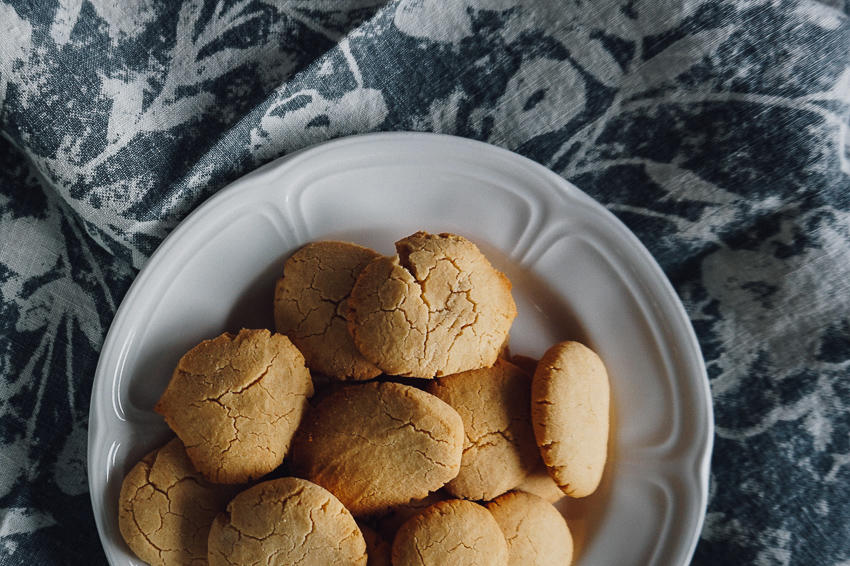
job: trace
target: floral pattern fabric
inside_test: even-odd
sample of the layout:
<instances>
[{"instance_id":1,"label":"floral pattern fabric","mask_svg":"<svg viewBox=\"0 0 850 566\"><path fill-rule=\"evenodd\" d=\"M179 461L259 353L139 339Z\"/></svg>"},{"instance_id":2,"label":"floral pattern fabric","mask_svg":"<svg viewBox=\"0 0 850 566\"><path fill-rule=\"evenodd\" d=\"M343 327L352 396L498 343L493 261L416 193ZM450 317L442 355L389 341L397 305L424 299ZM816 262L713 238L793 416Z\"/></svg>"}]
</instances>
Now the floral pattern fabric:
<instances>
[{"instance_id":1,"label":"floral pattern fabric","mask_svg":"<svg viewBox=\"0 0 850 566\"><path fill-rule=\"evenodd\" d=\"M7 564L105 564L89 504L85 466L89 398L99 350L122 295L154 249L187 213L226 184L273 158L334 137L373 131L410 130L447 133L487 141L535 159L574 183L619 216L651 250L682 298L705 355L714 400L716 432L708 513L693 564L848 565L850 559L850 212L850 3L780 0L140 0L0 0L0 562Z\"/></svg>"}]
</instances>

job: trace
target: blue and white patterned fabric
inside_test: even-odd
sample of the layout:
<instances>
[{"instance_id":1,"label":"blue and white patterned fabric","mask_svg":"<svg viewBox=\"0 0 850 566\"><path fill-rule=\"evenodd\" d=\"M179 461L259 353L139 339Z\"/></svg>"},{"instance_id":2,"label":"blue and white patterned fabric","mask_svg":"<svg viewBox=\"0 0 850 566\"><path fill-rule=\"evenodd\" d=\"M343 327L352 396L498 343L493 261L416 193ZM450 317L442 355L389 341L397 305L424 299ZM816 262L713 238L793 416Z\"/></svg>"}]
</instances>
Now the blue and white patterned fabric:
<instances>
[{"instance_id":1,"label":"blue and white patterned fabric","mask_svg":"<svg viewBox=\"0 0 850 566\"><path fill-rule=\"evenodd\" d=\"M162 239L187 213L224 185L271 159L330 138L369 131L412 130L448 133L487 141L528 156L567 178L618 215L652 251L682 298L702 345L711 382L717 425L708 515L693 564L850 565L850 72L850 3L776 0L207 0L0 0L0 564L105 564L90 509L85 469L87 421L93 373L105 333L130 282Z\"/></svg>"}]
</instances>

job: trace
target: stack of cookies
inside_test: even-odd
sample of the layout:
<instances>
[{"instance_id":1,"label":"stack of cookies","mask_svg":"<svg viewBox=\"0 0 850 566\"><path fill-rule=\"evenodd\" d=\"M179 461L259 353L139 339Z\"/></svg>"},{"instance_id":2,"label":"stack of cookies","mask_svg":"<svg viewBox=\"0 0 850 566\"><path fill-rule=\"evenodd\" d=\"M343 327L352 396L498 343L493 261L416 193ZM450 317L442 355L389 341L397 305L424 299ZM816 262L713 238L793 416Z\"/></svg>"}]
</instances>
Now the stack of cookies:
<instances>
[{"instance_id":1,"label":"stack of cookies","mask_svg":"<svg viewBox=\"0 0 850 566\"><path fill-rule=\"evenodd\" d=\"M562 496L584 497L598 488L606 458L609 421L609 386L605 367L593 351L575 341L556 344L538 361L508 354L507 339L516 311L509 280L494 268L474 244L458 235L417 233L398 241L394 258L344 242L313 242L287 259L273 299L276 331L246 330L204 341L182 357L156 408L177 436L139 461L125 477L120 496L119 528L130 549L148 564L233 565L253 564L346 565L566 565L572 561L572 538L565 520L551 504Z\"/></svg>"}]
</instances>

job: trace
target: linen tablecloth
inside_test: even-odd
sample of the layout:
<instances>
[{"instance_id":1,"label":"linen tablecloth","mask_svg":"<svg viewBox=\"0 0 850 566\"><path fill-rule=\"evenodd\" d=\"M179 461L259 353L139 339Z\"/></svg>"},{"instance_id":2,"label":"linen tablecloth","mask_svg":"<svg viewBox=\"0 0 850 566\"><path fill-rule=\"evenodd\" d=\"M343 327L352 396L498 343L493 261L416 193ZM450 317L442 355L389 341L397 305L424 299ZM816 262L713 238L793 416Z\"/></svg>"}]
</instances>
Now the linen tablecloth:
<instances>
[{"instance_id":1,"label":"linen tablecloth","mask_svg":"<svg viewBox=\"0 0 850 566\"><path fill-rule=\"evenodd\" d=\"M693 564L850 565L850 151L850 25L847 2L640 0L408 0L50 1L0 0L0 544L1 564L104 564L87 494L86 440L89 397L99 349L124 292L157 245L187 213L226 184L273 158L330 138L369 131L406 130L441 132L479 139L517 151L561 174L616 213L652 251L681 297L699 337L709 372L717 424L708 514Z\"/></svg>"}]
</instances>

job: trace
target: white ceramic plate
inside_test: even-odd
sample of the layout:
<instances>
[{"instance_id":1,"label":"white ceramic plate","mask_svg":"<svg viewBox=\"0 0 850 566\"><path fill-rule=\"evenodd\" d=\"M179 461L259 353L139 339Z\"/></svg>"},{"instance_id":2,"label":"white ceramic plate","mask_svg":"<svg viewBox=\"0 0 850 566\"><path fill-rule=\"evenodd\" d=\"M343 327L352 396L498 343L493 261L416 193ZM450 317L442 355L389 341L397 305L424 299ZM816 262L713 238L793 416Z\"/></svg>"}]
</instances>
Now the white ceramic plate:
<instances>
[{"instance_id":1,"label":"white ceramic plate","mask_svg":"<svg viewBox=\"0 0 850 566\"><path fill-rule=\"evenodd\" d=\"M198 208L163 243L136 279L117 313L102 350L92 393L88 452L89 480L94 514L107 557L112 565L138 564L120 537L117 525L117 499L124 473L143 455L170 436L162 419L151 411L180 356L199 341L243 327L272 327L271 298L285 258L306 242L319 239L346 239L391 255L396 240L418 230L457 233L471 238L512 281L519 313L511 332L511 352L538 357L557 340L578 339L592 346L606 362L611 378L613 423L609 461L599 492L588 498L560 503L577 540L578 565L687 565L697 542L705 510L713 424L708 384L698 344L678 297L650 254L620 221L581 191L538 164L510 152L471 140L427 134L395 133L352 137L323 144L278 160L238 180Z\"/></svg>"}]
</instances>

